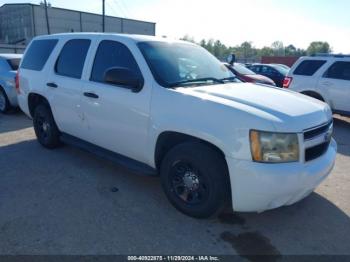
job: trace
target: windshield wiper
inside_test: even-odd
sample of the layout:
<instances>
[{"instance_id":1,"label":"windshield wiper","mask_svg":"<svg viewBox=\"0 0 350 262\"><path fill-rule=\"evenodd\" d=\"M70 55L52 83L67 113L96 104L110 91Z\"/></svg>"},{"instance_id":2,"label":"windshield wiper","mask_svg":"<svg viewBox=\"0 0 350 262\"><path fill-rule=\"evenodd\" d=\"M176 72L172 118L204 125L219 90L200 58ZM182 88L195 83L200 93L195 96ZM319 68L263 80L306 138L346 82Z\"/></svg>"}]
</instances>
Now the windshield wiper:
<instances>
[{"instance_id":1,"label":"windshield wiper","mask_svg":"<svg viewBox=\"0 0 350 262\"><path fill-rule=\"evenodd\" d=\"M224 82L224 80L211 77L206 77L208 78L189 79L189 80L180 81L169 84L169 87L175 87L180 86L184 84L191 83L202 82L206 82L211 81L217 83L223 84Z\"/></svg>"},{"instance_id":2,"label":"windshield wiper","mask_svg":"<svg viewBox=\"0 0 350 262\"><path fill-rule=\"evenodd\" d=\"M230 76L232 77L228 77L220 79L220 80L224 82L225 81L236 81L237 79L237 77L235 76Z\"/></svg>"}]
</instances>

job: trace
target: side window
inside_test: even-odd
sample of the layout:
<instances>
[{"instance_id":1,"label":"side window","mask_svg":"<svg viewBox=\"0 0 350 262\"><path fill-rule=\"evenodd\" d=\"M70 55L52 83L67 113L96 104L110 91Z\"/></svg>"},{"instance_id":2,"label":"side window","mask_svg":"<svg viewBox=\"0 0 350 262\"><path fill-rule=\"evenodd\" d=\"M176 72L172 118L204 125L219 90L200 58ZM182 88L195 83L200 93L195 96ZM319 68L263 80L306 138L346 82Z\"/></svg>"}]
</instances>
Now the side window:
<instances>
[{"instance_id":1,"label":"side window","mask_svg":"<svg viewBox=\"0 0 350 262\"><path fill-rule=\"evenodd\" d=\"M332 64L326 72L325 71L324 77L329 78L344 80L350 80L350 62L344 62L340 61Z\"/></svg>"},{"instance_id":2,"label":"side window","mask_svg":"<svg viewBox=\"0 0 350 262\"><path fill-rule=\"evenodd\" d=\"M251 70L257 73L260 73L261 71L259 66L254 66L250 69L253 69Z\"/></svg>"},{"instance_id":3,"label":"side window","mask_svg":"<svg viewBox=\"0 0 350 262\"><path fill-rule=\"evenodd\" d=\"M279 71L274 68L269 67L269 71L270 75L278 76L281 74L278 72Z\"/></svg>"},{"instance_id":4,"label":"side window","mask_svg":"<svg viewBox=\"0 0 350 262\"><path fill-rule=\"evenodd\" d=\"M8 59L7 61L9 65L12 70L18 70L18 69L20 62L20 58L14 58L12 59Z\"/></svg>"},{"instance_id":5,"label":"side window","mask_svg":"<svg viewBox=\"0 0 350 262\"><path fill-rule=\"evenodd\" d=\"M87 39L76 39L67 41L62 49L58 58L56 62L55 71L58 75L60 75L80 79L82 74L83 69L86 57L91 41Z\"/></svg>"},{"instance_id":6,"label":"side window","mask_svg":"<svg viewBox=\"0 0 350 262\"><path fill-rule=\"evenodd\" d=\"M99 45L95 57L90 79L91 81L100 82L104 82L104 75L107 70L113 67L118 67L127 68L131 70L137 74L141 75L138 65L130 51L124 44L114 41L107 40L103 40Z\"/></svg>"},{"instance_id":7,"label":"side window","mask_svg":"<svg viewBox=\"0 0 350 262\"><path fill-rule=\"evenodd\" d=\"M296 75L312 76L318 69L326 63L326 61L324 60L305 60L301 62L294 71L293 74Z\"/></svg>"},{"instance_id":8,"label":"side window","mask_svg":"<svg viewBox=\"0 0 350 262\"><path fill-rule=\"evenodd\" d=\"M56 45L58 41L57 39L48 39L46 40L34 40L30 46L23 59L23 61L21 65L21 68L33 70L37 71L41 71L45 65L52 51Z\"/></svg>"},{"instance_id":9,"label":"side window","mask_svg":"<svg viewBox=\"0 0 350 262\"><path fill-rule=\"evenodd\" d=\"M261 71L263 73L268 74L272 74L273 72L271 68L266 66L262 66Z\"/></svg>"}]
</instances>

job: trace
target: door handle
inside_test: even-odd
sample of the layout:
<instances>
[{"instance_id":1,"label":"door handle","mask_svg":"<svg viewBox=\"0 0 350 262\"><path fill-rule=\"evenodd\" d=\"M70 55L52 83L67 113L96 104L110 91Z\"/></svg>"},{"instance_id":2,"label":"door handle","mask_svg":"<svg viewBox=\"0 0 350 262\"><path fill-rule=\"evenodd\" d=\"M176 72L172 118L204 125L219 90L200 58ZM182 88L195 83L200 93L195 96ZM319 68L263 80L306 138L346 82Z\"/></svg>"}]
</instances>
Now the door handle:
<instances>
[{"instance_id":1,"label":"door handle","mask_svg":"<svg viewBox=\"0 0 350 262\"><path fill-rule=\"evenodd\" d=\"M46 84L48 87L56 88L59 86L57 84L53 82L50 82Z\"/></svg>"},{"instance_id":2,"label":"door handle","mask_svg":"<svg viewBox=\"0 0 350 262\"><path fill-rule=\"evenodd\" d=\"M96 94L91 92L84 92L84 94L83 92L84 96L91 98L95 98L96 99L100 97Z\"/></svg>"}]
</instances>

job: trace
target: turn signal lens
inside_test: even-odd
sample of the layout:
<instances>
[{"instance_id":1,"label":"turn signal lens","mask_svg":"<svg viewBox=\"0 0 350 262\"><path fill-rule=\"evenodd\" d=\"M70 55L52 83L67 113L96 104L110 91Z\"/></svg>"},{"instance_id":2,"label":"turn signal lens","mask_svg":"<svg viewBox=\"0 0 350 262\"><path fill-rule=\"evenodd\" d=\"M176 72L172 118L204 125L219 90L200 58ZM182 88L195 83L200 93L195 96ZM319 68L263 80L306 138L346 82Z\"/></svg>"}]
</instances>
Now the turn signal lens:
<instances>
[{"instance_id":1,"label":"turn signal lens","mask_svg":"<svg viewBox=\"0 0 350 262\"><path fill-rule=\"evenodd\" d=\"M254 161L262 161L262 157L260 143L259 133L256 131L251 131L250 134L250 138L251 146L252 156Z\"/></svg>"}]
</instances>

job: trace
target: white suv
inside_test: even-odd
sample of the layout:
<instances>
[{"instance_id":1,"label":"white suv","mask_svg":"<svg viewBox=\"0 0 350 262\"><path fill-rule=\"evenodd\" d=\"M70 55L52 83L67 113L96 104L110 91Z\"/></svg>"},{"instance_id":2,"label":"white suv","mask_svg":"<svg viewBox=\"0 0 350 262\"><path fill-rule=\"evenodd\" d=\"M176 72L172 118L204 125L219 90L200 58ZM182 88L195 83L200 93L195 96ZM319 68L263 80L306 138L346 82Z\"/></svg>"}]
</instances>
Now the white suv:
<instances>
[{"instance_id":1,"label":"white suv","mask_svg":"<svg viewBox=\"0 0 350 262\"><path fill-rule=\"evenodd\" d=\"M284 81L284 87L310 96L325 102L329 104L334 113L339 113L345 115L350 115L350 56L342 55L317 55L319 56L302 57L293 65Z\"/></svg>"},{"instance_id":2,"label":"white suv","mask_svg":"<svg viewBox=\"0 0 350 262\"><path fill-rule=\"evenodd\" d=\"M56 148L62 141L71 143L109 158L136 171L151 175L160 174L163 189L171 203L180 211L193 217L207 217L216 213L231 201L234 211L261 211L292 204L308 195L332 170L336 154L336 143L332 138L332 113L327 104L287 90L245 83L237 83L233 74L213 56L204 49L194 44L180 41L170 41L160 38L132 35L92 34L62 34L38 37L33 40L27 49L19 69L17 90L20 107L28 116L32 117L38 141L46 148Z\"/></svg>"}]
</instances>

